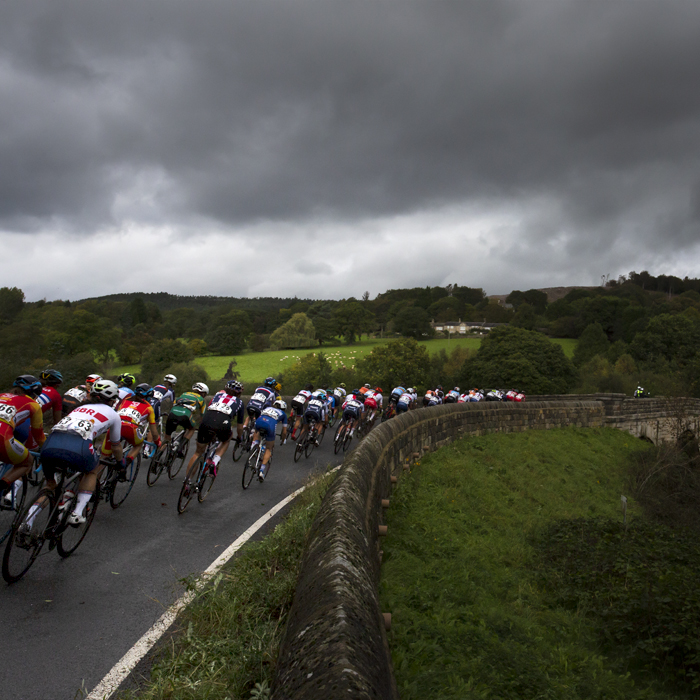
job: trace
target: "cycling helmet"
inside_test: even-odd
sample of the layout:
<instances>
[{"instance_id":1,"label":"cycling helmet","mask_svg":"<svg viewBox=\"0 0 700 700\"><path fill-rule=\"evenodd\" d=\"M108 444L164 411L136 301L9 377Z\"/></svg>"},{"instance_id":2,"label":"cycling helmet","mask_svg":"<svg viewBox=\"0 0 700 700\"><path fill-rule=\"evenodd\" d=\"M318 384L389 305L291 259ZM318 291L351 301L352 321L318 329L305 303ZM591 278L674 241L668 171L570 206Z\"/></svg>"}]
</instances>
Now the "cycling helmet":
<instances>
[{"instance_id":1,"label":"cycling helmet","mask_svg":"<svg viewBox=\"0 0 700 700\"><path fill-rule=\"evenodd\" d=\"M40 375L40 379L50 385L60 385L63 381L63 377L61 373L57 370L51 369L47 369L42 371Z\"/></svg>"},{"instance_id":2,"label":"cycling helmet","mask_svg":"<svg viewBox=\"0 0 700 700\"><path fill-rule=\"evenodd\" d=\"M305 385L305 390L309 391L313 391L313 385L310 383L309 383Z\"/></svg>"},{"instance_id":3,"label":"cycling helmet","mask_svg":"<svg viewBox=\"0 0 700 700\"><path fill-rule=\"evenodd\" d=\"M226 391L233 394L237 396L241 394L243 387L242 383L236 380L230 380L225 386Z\"/></svg>"},{"instance_id":4,"label":"cycling helmet","mask_svg":"<svg viewBox=\"0 0 700 700\"><path fill-rule=\"evenodd\" d=\"M368 383L367 382L364 386L364 388L369 389L371 388L371 385Z\"/></svg>"},{"instance_id":5,"label":"cycling helmet","mask_svg":"<svg viewBox=\"0 0 700 700\"><path fill-rule=\"evenodd\" d=\"M100 375L96 374L90 374L86 379L85 383L89 386L94 384L94 382L99 380L103 378Z\"/></svg>"},{"instance_id":6,"label":"cycling helmet","mask_svg":"<svg viewBox=\"0 0 700 700\"><path fill-rule=\"evenodd\" d=\"M119 375L117 379L125 386L129 387L137 381L134 375L128 373L124 373Z\"/></svg>"},{"instance_id":7,"label":"cycling helmet","mask_svg":"<svg viewBox=\"0 0 700 700\"><path fill-rule=\"evenodd\" d=\"M205 397L209 392L209 388L205 383L197 382L192 387L192 391L200 394Z\"/></svg>"},{"instance_id":8,"label":"cycling helmet","mask_svg":"<svg viewBox=\"0 0 700 700\"><path fill-rule=\"evenodd\" d=\"M278 382L276 382L274 386L274 388L278 393L280 392L282 387L280 383Z\"/></svg>"},{"instance_id":9,"label":"cycling helmet","mask_svg":"<svg viewBox=\"0 0 700 700\"><path fill-rule=\"evenodd\" d=\"M383 390L382 388L377 386L376 388L375 386L375 391L380 394L383 394Z\"/></svg>"},{"instance_id":10,"label":"cycling helmet","mask_svg":"<svg viewBox=\"0 0 700 700\"><path fill-rule=\"evenodd\" d=\"M287 410L287 406L286 402L281 399L277 399L274 403L273 406L282 410L285 411Z\"/></svg>"},{"instance_id":11,"label":"cycling helmet","mask_svg":"<svg viewBox=\"0 0 700 700\"><path fill-rule=\"evenodd\" d=\"M455 386L453 390L454 391L460 392L460 387L456 386Z\"/></svg>"},{"instance_id":12,"label":"cycling helmet","mask_svg":"<svg viewBox=\"0 0 700 700\"><path fill-rule=\"evenodd\" d=\"M339 386L341 388L345 389L346 387L345 383L343 382L341 382Z\"/></svg>"},{"instance_id":13,"label":"cycling helmet","mask_svg":"<svg viewBox=\"0 0 700 700\"><path fill-rule=\"evenodd\" d=\"M264 386L272 388L276 385L276 380L272 377L267 377L264 382Z\"/></svg>"},{"instance_id":14,"label":"cycling helmet","mask_svg":"<svg viewBox=\"0 0 700 700\"><path fill-rule=\"evenodd\" d=\"M28 396L37 397L42 391L42 384L35 376L26 374L28 375L22 375L16 378L13 383L13 386L22 389Z\"/></svg>"},{"instance_id":15,"label":"cycling helmet","mask_svg":"<svg viewBox=\"0 0 700 700\"><path fill-rule=\"evenodd\" d=\"M153 396L154 390L149 384L145 383L141 383L135 387L134 392L135 396L147 399Z\"/></svg>"},{"instance_id":16,"label":"cycling helmet","mask_svg":"<svg viewBox=\"0 0 700 700\"><path fill-rule=\"evenodd\" d=\"M164 381L174 385L177 384L177 379L175 375L171 374L167 374L164 378Z\"/></svg>"},{"instance_id":17,"label":"cycling helmet","mask_svg":"<svg viewBox=\"0 0 700 700\"><path fill-rule=\"evenodd\" d=\"M104 400L109 403L119 396L119 389L114 381L103 379L95 381L92 387L92 396L104 399Z\"/></svg>"},{"instance_id":18,"label":"cycling helmet","mask_svg":"<svg viewBox=\"0 0 700 700\"><path fill-rule=\"evenodd\" d=\"M353 389L350 393L356 396L360 394L359 389Z\"/></svg>"}]
</instances>

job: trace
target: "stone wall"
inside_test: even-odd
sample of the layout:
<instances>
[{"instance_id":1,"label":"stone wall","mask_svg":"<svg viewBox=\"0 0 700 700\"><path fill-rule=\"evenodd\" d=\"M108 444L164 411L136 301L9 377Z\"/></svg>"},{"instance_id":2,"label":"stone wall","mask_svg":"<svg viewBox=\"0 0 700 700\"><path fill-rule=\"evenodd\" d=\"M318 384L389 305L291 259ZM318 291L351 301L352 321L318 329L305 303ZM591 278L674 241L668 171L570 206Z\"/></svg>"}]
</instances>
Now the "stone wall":
<instances>
[{"instance_id":1,"label":"stone wall","mask_svg":"<svg viewBox=\"0 0 700 700\"><path fill-rule=\"evenodd\" d=\"M565 426L598 427L605 425L605 408L601 401L554 401L550 402L454 404L414 411L397 417L373 430L345 460L343 468L325 498L312 527L278 661L272 692L272 700L333 700L337 698L392 700L398 698L385 631L385 620L380 609L377 590L380 572L380 539L383 533L383 508L390 499L392 484L403 471L405 465L424 451L433 451L459 437L496 432L516 432Z\"/></svg>"}]
</instances>

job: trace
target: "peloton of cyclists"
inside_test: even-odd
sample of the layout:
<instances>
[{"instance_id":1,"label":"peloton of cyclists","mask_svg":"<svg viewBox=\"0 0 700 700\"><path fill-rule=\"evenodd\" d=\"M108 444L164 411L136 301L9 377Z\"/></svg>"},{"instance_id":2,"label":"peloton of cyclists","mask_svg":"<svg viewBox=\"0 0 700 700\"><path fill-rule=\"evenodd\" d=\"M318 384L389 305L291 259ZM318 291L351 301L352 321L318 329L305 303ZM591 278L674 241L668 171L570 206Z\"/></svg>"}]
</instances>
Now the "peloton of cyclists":
<instances>
[{"instance_id":1,"label":"peloton of cyclists","mask_svg":"<svg viewBox=\"0 0 700 700\"><path fill-rule=\"evenodd\" d=\"M246 408L247 412L247 416L245 420L244 427L248 425L251 420L254 421L261 415L264 409L272 406L274 402L279 396L278 383L273 377L268 377L261 386L257 388L251 397Z\"/></svg>"},{"instance_id":2,"label":"peloton of cyclists","mask_svg":"<svg viewBox=\"0 0 700 700\"><path fill-rule=\"evenodd\" d=\"M316 423L319 431L316 438L315 443L318 447L320 441L319 439L325 430L328 420L328 409L329 403L327 394L325 390L320 389L313 392L307 403L303 416L303 426L298 440L303 441L309 430L312 423Z\"/></svg>"},{"instance_id":3,"label":"peloton of cyclists","mask_svg":"<svg viewBox=\"0 0 700 700\"><path fill-rule=\"evenodd\" d=\"M291 402L292 409L295 411L295 420L291 430L291 439L295 440L298 431L302 424L304 415L308 402L310 399L314 390L311 383L305 385L304 389L300 390Z\"/></svg>"}]
</instances>

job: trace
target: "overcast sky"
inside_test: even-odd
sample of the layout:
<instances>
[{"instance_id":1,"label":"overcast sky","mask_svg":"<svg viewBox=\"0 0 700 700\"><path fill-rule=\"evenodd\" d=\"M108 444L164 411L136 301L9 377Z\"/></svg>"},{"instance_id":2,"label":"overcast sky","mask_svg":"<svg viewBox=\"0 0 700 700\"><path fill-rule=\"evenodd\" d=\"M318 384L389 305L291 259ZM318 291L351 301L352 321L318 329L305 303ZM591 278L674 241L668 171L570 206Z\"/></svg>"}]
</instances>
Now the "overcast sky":
<instances>
[{"instance_id":1,"label":"overcast sky","mask_svg":"<svg viewBox=\"0 0 700 700\"><path fill-rule=\"evenodd\" d=\"M79 298L122 291L163 291L182 294L340 298L394 288L452 283L485 288L490 295L534 287L600 284L601 275L645 270L700 277L700 0L249 0L1 0L0 17L0 286L21 286L29 299Z\"/></svg>"}]
</instances>

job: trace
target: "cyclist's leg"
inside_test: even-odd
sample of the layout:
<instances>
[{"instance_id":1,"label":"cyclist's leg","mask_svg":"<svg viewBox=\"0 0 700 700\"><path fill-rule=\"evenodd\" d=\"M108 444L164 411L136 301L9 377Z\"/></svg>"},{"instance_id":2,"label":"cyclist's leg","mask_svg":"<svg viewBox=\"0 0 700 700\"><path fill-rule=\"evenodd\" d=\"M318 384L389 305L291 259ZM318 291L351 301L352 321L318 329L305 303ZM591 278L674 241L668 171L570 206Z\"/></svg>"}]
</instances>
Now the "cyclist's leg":
<instances>
[{"instance_id":1,"label":"cyclist's leg","mask_svg":"<svg viewBox=\"0 0 700 700\"><path fill-rule=\"evenodd\" d=\"M195 451L189 461L186 474L186 478L191 480L194 476L195 466L197 462L205 452L210 442L214 437L214 432L208 425L206 420L203 420L201 425L199 427L197 434Z\"/></svg>"},{"instance_id":2,"label":"cyclist's leg","mask_svg":"<svg viewBox=\"0 0 700 700\"><path fill-rule=\"evenodd\" d=\"M0 499L11 488L14 481L29 473L32 465L32 458L27 448L20 442L16 440L12 434L10 426L8 426L0 434L0 461L13 465L11 469L0 480Z\"/></svg>"}]
</instances>

